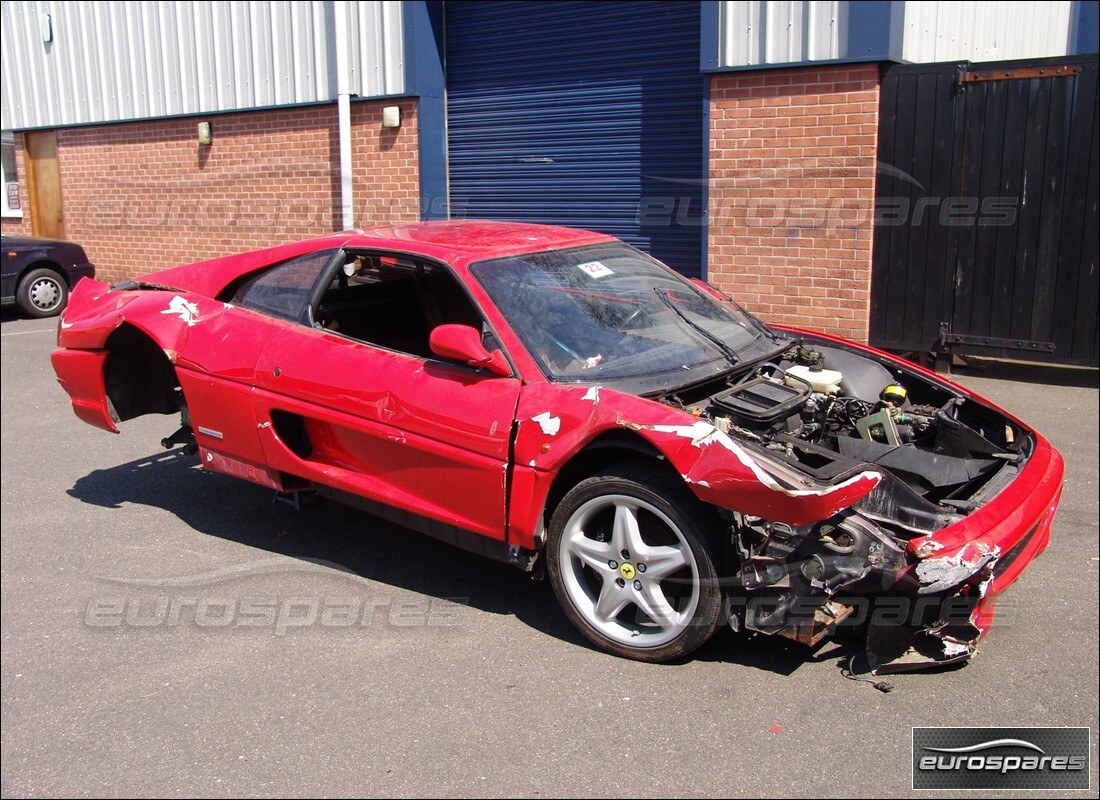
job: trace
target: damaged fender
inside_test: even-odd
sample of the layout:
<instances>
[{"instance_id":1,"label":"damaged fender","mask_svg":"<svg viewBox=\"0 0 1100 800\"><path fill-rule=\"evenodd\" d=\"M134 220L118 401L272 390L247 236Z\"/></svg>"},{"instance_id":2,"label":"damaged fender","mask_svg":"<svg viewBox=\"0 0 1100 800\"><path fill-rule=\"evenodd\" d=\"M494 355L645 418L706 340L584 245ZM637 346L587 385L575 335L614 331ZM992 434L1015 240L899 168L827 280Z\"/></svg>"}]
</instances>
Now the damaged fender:
<instances>
[{"instance_id":1,"label":"damaged fender","mask_svg":"<svg viewBox=\"0 0 1100 800\"><path fill-rule=\"evenodd\" d=\"M831 485L820 485L800 476L780 474L775 465L758 459L747 448L707 422L697 420L691 426L675 425L638 426L631 429L651 431L650 440L659 447L669 435L686 439L699 453L695 456L680 446L673 464L687 466L681 473L700 499L718 506L793 525L801 525L831 517L871 492L882 478L881 472L866 470Z\"/></svg>"},{"instance_id":2,"label":"damaged fender","mask_svg":"<svg viewBox=\"0 0 1100 800\"><path fill-rule=\"evenodd\" d=\"M552 482L559 470L602 433L629 431L657 451L683 478L695 495L709 504L792 525L802 525L830 517L870 493L882 478L875 470L862 471L825 486L792 471L784 475L775 464L758 457L747 447L708 423L676 409L604 387L577 385L570 403L561 403L561 387L547 384L525 385L519 404L509 535L522 547L536 547L543 511Z\"/></svg>"}]
</instances>

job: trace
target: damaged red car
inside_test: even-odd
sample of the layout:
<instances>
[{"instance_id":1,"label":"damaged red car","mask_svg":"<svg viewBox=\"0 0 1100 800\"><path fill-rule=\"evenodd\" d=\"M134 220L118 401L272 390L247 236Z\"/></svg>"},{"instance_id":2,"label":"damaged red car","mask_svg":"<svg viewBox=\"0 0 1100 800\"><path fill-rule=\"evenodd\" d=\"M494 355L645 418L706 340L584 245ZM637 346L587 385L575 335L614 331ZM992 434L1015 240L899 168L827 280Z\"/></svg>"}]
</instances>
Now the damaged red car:
<instances>
[{"instance_id":1,"label":"damaged red car","mask_svg":"<svg viewBox=\"0 0 1100 800\"><path fill-rule=\"evenodd\" d=\"M180 415L181 424L162 444L195 451L205 468L286 492L315 492L548 578L566 615L597 647L620 656L659 662L691 654L723 626L815 644L847 623L865 628L875 665L905 668L967 659L991 624L995 599L1047 545L1062 486L1063 459L1039 433L980 397L902 359L829 336L767 326L703 283L688 280L633 247L606 235L557 227L463 220L360 230L176 268L113 285L88 279L77 284L61 321L52 363L79 419L108 431L141 414Z\"/></svg>"}]
</instances>

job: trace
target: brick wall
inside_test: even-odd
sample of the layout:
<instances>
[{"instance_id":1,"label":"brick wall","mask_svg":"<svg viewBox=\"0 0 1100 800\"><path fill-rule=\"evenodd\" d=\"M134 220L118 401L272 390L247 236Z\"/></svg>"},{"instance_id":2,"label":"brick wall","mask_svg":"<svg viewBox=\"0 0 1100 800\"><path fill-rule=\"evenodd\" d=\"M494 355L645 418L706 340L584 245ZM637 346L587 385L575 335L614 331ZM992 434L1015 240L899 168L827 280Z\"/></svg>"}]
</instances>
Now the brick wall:
<instances>
[{"instance_id":1,"label":"brick wall","mask_svg":"<svg viewBox=\"0 0 1100 800\"><path fill-rule=\"evenodd\" d=\"M399 102L361 102L352 104L352 135L356 224L363 227L402 221L420 220L420 205L416 103L415 98ZM399 105L401 109L401 128L382 129L382 108L388 105Z\"/></svg>"},{"instance_id":2,"label":"brick wall","mask_svg":"<svg viewBox=\"0 0 1100 800\"><path fill-rule=\"evenodd\" d=\"M767 321L815 328L866 342L868 331L878 108L879 69L877 65L842 65L716 75L712 79L710 109L709 280Z\"/></svg>"},{"instance_id":3,"label":"brick wall","mask_svg":"<svg viewBox=\"0 0 1100 800\"><path fill-rule=\"evenodd\" d=\"M337 109L334 104L261 111L57 129L58 153L66 237L83 245L102 279L115 280L171 266L320 235L342 229ZM362 226L420 219L415 99L398 101L365 101L352 104L355 223ZM401 105L404 124L399 129L381 129L381 108L386 105ZM213 139L209 146L198 145L196 127L199 120L211 123ZM29 233L29 206L25 205L25 227ZM25 164L19 163L20 177L25 184Z\"/></svg>"}]
</instances>

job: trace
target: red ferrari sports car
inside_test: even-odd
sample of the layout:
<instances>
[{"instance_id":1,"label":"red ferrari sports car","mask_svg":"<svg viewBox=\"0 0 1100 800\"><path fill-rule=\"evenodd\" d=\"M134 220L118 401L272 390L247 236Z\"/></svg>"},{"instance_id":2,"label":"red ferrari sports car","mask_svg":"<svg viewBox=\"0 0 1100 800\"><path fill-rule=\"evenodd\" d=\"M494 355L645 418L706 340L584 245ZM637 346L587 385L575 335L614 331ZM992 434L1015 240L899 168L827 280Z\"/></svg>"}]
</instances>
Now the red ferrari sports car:
<instances>
[{"instance_id":1,"label":"red ferrari sports car","mask_svg":"<svg viewBox=\"0 0 1100 800\"><path fill-rule=\"evenodd\" d=\"M86 279L77 284L60 324L53 365L79 419L109 431L142 414L180 414L181 427L163 443L196 451L204 467L286 492L313 491L548 578L568 618L597 646L616 655L661 662L691 653L723 626L815 644L844 624L861 625L875 665L905 668L967 659L991 624L995 599L1047 544L1062 485L1063 460L1041 435L980 397L913 364L863 346L810 332L769 327L705 284L686 279L634 248L607 235L557 227L463 220L360 230L175 268L113 285Z\"/></svg>"}]
</instances>

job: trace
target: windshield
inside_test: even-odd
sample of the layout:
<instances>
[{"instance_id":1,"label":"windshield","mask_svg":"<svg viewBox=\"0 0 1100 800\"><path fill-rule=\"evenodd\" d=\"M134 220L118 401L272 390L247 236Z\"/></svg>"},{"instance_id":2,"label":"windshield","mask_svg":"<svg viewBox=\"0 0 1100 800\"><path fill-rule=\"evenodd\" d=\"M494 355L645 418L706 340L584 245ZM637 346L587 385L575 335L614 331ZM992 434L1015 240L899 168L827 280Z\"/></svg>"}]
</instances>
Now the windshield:
<instances>
[{"instance_id":1,"label":"windshield","mask_svg":"<svg viewBox=\"0 0 1100 800\"><path fill-rule=\"evenodd\" d=\"M636 391L695 382L729 369L758 350L763 331L733 305L721 302L649 256L621 242L488 260L474 264L471 270L550 380L589 383L626 381L637 384Z\"/></svg>"}]
</instances>

